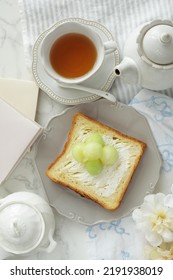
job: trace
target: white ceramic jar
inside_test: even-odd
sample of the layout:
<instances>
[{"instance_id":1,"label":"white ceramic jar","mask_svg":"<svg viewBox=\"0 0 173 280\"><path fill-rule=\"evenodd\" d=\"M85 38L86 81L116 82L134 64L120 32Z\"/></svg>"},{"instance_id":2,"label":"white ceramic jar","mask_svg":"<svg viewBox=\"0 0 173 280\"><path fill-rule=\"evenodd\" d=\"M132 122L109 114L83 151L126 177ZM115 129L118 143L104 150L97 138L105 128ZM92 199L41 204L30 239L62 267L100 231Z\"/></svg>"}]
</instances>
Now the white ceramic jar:
<instances>
[{"instance_id":1,"label":"white ceramic jar","mask_svg":"<svg viewBox=\"0 0 173 280\"><path fill-rule=\"evenodd\" d=\"M34 254L39 252L44 251L48 253L52 251L55 247L57 243L53 240L53 236L55 228L55 221L53 212L51 208L48 203L39 196L33 193L27 192L16 192L0 200L0 247L6 251L13 254L22 255Z\"/></svg>"}]
</instances>

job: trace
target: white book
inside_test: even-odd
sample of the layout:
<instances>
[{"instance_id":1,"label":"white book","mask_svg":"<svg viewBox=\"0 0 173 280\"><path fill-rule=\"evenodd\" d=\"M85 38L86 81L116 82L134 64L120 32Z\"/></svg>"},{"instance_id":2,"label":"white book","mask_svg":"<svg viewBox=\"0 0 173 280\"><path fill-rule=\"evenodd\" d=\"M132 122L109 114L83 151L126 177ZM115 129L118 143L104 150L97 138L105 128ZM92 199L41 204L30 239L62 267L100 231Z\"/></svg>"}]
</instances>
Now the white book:
<instances>
[{"instance_id":1,"label":"white book","mask_svg":"<svg viewBox=\"0 0 173 280\"><path fill-rule=\"evenodd\" d=\"M35 119L35 117L37 106L38 95L39 89L37 85L36 85L34 81L19 80L15 79L0 78L0 98L2 98L20 112L27 116L29 118L33 120Z\"/></svg>"},{"instance_id":2,"label":"white book","mask_svg":"<svg viewBox=\"0 0 173 280\"><path fill-rule=\"evenodd\" d=\"M39 124L32 120L31 120L18 111L1 98L0 99L0 184L3 182L16 166L36 139L41 133L43 129Z\"/></svg>"}]
</instances>

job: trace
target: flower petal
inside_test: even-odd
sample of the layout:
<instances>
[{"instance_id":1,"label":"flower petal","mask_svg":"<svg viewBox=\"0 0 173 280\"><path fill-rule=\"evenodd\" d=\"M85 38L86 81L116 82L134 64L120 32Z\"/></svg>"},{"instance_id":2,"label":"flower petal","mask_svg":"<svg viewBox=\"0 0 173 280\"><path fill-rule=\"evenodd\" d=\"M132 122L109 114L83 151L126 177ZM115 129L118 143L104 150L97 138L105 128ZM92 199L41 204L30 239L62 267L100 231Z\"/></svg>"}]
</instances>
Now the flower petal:
<instances>
[{"instance_id":1,"label":"flower petal","mask_svg":"<svg viewBox=\"0 0 173 280\"><path fill-rule=\"evenodd\" d=\"M160 205L164 205L165 194L161 193L157 193L155 196L155 201L154 201L156 208L162 206Z\"/></svg>"},{"instance_id":2,"label":"flower petal","mask_svg":"<svg viewBox=\"0 0 173 280\"><path fill-rule=\"evenodd\" d=\"M135 222L138 223L143 221L143 217L142 213L140 209L135 209L132 214L132 217Z\"/></svg>"},{"instance_id":3,"label":"flower petal","mask_svg":"<svg viewBox=\"0 0 173 280\"><path fill-rule=\"evenodd\" d=\"M161 259L161 254L159 254L158 250L156 250L158 249L151 246L149 246L147 245L144 250L145 258L151 260L157 260Z\"/></svg>"},{"instance_id":4,"label":"flower petal","mask_svg":"<svg viewBox=\"0 0 173 280\"><path fill-rule=\"evenodd\" d=\"M154 247L155 247L159 246L162 242L162 238L156 233L148 232L150 233L147 233L145 237L146 237L147 241Z\"/></svg>"},{"instance_id":5,"label":"flower petal","mask_svg":"<svg viewBox=\"0 0 173 280\"><path fill-rule=\"evenodd\" d=\"M172 194L168 194L165 198L164 201L164 205L168 207L173 208L173 195Z\"/></svg>"},{"instance_id":6,"label":"flower petal","mask_svg":"<svg viewBox=\"0 0 173 280\"><path fill-rule=\"evenodd\" d=\"M171 186L171 192L173 195L173 183Z\"/></svg>"},{"instance_id":7,"label":"flower petal","mask_svg":"<svg viewBox=\"0 0 173 280\"><path fill-rule=\"evenodd\" d=\"M168 229L164 229L162 233L162 235L164 242L172 242L173 240L173 232L172 232Z\"/></svg>"},{"instance_id":8,"label":"flower petal","mask_svg":"<svg viewBox=\"0 0 173 280\"><path fill-rule=\"evenodd\" d=\"M144 202L146 202L150 204L153 204L154 200L154 196L156 195L153 194L149 194L150 195L146 195L144 198Z\"/></svg>"}]
</instances>

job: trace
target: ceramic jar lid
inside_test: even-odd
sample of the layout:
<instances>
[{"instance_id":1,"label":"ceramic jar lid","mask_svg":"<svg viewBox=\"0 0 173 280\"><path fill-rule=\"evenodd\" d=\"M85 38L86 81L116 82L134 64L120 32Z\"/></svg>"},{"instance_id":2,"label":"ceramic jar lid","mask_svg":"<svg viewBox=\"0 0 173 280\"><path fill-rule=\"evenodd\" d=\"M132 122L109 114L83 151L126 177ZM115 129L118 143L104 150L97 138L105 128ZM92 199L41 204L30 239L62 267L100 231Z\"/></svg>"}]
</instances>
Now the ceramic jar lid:
<instances>
[{"instance_id":1,"label":"ceramic jar lid","mask_svg":"<svg viewBox=\"0 0 173 280\"><path fill-rule=\"evenodd\" d=\"M170 21L165 21L157 20L149 24L148 24L142 28L142 29L137 39L138 47L138 52L142 59L151 64L160 67L167 65L173 64L173 23Z\"/></svg>"},{"instance_id":2,"label":"ceramic jar lid","mask_svg":"<svg viewBox=\"0 0 173 280\"><path fill-rule=\"evenodd\" d=\"M12 253L17 254L24 254L29 252L36 248L40 243L43 237L45 230L45 226L43 218L39 211L34 207L26 203L18 202L8 203L0 207L0 237L1 247L5 250Z\"/></svg>"}]
</instances>

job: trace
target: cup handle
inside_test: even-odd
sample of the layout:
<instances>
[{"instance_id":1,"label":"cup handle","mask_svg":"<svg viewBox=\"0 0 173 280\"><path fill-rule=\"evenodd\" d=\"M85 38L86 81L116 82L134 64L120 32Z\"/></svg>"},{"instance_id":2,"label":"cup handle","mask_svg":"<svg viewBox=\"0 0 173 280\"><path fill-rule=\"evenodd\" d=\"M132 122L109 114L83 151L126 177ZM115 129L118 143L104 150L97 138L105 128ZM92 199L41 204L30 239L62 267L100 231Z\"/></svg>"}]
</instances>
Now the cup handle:
<instances>
[{"instance_id":1,"label":"cup handle","mask_svg":"<svg viewBox=\"0 0 173 280\"><path fill-rule=\"evenodd\" d=\"M115 41L106 41L108 42L104 42L104 44L105 54L109 54L116 50L117 49L117 45Z\"/></svg>"},{"instance_id":2,"label":"cup handle","mask_svg":"<svg viewBox=\"0 0 173 280\"><path fill-rule=\"evenodd\" d=\"M39 248L39 252L44 252L49 253L53 251L57 245L57 242L53 239L51 230L48 235L49 240L49 244L48 247L44 248Z\"/></svg>"}]
</instances>

